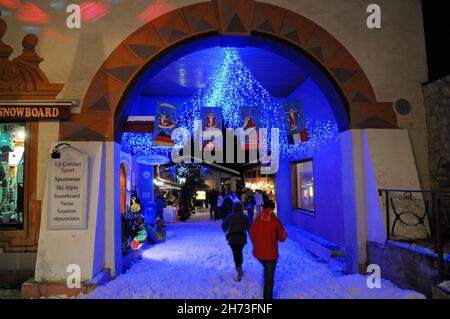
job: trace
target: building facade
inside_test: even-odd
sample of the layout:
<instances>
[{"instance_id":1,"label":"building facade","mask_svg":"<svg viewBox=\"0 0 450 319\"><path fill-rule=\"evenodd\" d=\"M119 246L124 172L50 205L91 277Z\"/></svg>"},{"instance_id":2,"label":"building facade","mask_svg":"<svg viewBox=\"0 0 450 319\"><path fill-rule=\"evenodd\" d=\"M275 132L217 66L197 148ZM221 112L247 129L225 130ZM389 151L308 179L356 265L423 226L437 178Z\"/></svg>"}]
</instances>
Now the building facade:
<instances>
[{"instance_id":1,"label":"building facade","mask_svg":"<svg viewBox=\"0 0 450 319\"><path fill-rule=\"evenodd\" d=\"M433 186L429 172L427 127L422 84L427 81L426 53L420 1L378 1L382 14L381 29L369 29L367 23L369 1L302 0L298 1L272 0L263 2L235 0L191 1L173 0L152 6L146 1L120 1L93 21L83 20L80 29L68 29L65 15L61 13L37 31L38 37L26 35L26 25L11 14L2 18L0 50L3 72L14 66L20 70L19 84L14 77L0 85L0 98L10 105L30 100L56 107L64 101L74 101L70 116L22 121L2 117L2 125L22 123L27 137L24 143L24 194L23 221L17 229L0 228L0 280L21 282L32 277L37 281L65 282L67 265L75 263L86 269L81 278L87 282L108 268L113 278L122 272L120 232L121 185L133 190L133 174L142 175L131 157L121 149L122 133L153 125L154 114L131 121L134 106L127 103L137 83L146 72L179 49L194 51L210 40L250 47L263 48L297 63L308 69L310 79L285 99L308 99L308 92L316 92L304 111L315 118L333 121L338 128L334 141L311 153L293 154L281 160L276 176L277 210L282 221L345 249L345 260L340 263L346 272L364 272L367 261L367 241L384 243L386 239L386 222L378 189L428 189ZM89 188L100 190L89 196L88 228L84 230L52 231L47 228L48 201L47 197L48 167L52 149L62 142L70 144L90 156ZM306 172L310 177L307 187L313 187L314 203L300 203L299 176ZM399 100L406 101L407 109L399 107ZM30 78L27 73L30 67L37 74Z\"/></svg>"}]
</instances>

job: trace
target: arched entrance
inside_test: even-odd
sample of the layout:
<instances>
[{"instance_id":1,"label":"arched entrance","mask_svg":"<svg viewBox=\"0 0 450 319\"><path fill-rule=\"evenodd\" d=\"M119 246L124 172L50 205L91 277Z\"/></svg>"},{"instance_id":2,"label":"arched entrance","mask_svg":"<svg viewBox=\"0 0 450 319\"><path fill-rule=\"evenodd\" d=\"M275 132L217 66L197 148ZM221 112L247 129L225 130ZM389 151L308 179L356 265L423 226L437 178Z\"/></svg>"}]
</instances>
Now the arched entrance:
<instances>
[{"instance_id":1,"label":"arched entrance","mask_svg":"<svg viewBox=\"0 0 450 319\"><path fill-rule=\"evenodd\" d=\"M156 19L143 26L127 38L117 47L103 64L95 76L83 101L81 113L72 115L72 121L60 123L60 140L73 141L95 141L120 142L128 115L126 102L130 93L147 71L156 68L165 59L176 59L178 50L196 50L196 44L215 37L224 44L244 41L244 45L269 49L287 57L293 52L315 67L321 73L324 85L332 86L333 92L327 99L335 99L339 103L330 103L340 131L367 128L393 128L397 126L397 119L391 103L378 101L365 73L346 48L324 29L301 15L272 5L251 1L218 0L196 4L175 10ZM285 174L280 177L283 183L290 183L288 175L294 167L288 163L283 168ZM144 170L141 175L148 180L153 177ZM291 201L288 191L283 201L287 203ZM116 185L120 177L109 180ZM118 174L119 163L114 162ZM119 205L111 207L115 211L119 209ZM278 44L267 46L268 42Z\"/></svg>"},{"instance_id":2,"label":"arched entrance","mask_svg":"<svg viewBox=\"0 0 450 319\"><path fill-rule=\"evenodd\" d=\"M225 0L215 0L210 2L203 2L172 11L144 25L126 39L117 47L103 64L95 76L83 101L81 113L73 115L72 121L60 125L60 140L74 140L107 141L120 140L124 119L120 110L123 106L123 100L130 86L138 79L141 74L161 57L179 47L195 40L215 35L234 36L252 36L270 37L285 43L302 52L325 72L339 89L347 109L341 111L341 117L345 117L349 126L340 125L341 130L361 128L391 128L397 126L397 119L391 102L379 102L369 81L363 70L345 47L329 33L318 25L304 17L288 10L268 4L253 1Z\"/></svg>"}]
</instances>

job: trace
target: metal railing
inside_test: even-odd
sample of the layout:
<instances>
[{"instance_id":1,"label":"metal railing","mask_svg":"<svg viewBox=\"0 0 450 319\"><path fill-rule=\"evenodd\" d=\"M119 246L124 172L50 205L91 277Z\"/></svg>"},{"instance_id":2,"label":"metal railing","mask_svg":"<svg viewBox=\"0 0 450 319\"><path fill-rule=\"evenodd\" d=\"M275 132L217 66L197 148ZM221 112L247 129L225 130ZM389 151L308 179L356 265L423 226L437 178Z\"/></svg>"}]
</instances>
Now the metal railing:
<instances>
[{"instance_id":1,"label":"metal railing","mask_svg":"<svg viewBox=\"0 0 450 319\"><path fill-rule=\"evenodd\" d=\"M419 190L379 189L379 195L384 200L386 219L386 228L387 240L415 243L419 246L428 247L427 243L432 247L438 258L438 269L441 279L447 279L450 274L448 267L445 260L445 246L446 242L450 242L450 191Z\"/></svg>"}]
</instances>

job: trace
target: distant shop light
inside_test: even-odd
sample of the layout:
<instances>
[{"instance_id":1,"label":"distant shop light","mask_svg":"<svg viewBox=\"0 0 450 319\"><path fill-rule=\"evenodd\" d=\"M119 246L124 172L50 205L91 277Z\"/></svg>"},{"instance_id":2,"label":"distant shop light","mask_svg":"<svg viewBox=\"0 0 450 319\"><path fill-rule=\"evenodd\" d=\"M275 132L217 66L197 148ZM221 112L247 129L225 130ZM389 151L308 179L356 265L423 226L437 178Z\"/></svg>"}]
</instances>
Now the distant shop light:
<instances>
[{"instance_id":1,"label":"distant shop light","mask_svg":"<svg viewBox=\"0 0 450 319\"><path fill-rule=\"evenodd\" d=\"M18 131L17 134L17 138L21 140L24 140L26 138L26 134L25 131Z\"/></svg>"},{"instance_id":2,"label":"distant shop light","mask_svg":"<svg viewBox=\"0 0 450 319\"><path fill-rule=\"evenodd\" d=\"M196 194L196 199L199 200L206 200L206 192L204 191L197 191Z\"/></svg>"},{"instance_id":3,"label":"distant shop light","mask_svg":"<svg viewBox=\"0 0 450 319\"><path fill-rule=\"evenodd\" d=\"M159 187L162 188L177 190L181 190L181 185L161 178L155 178L153 181L154 184Z\"/></svg>"},{"instance_id":4,"label":"distant shop light","mask_svg":"<svg viewBox=\"0 0 450 319\"><path fill-rule=\"evenodd\" d=\"M270 191L274 190L275 187L273 183L269 182L260 182L254 183L250 182L246 182L245 185L245 187L254 191L257 190Z\"/></svg>"}]
</instances>

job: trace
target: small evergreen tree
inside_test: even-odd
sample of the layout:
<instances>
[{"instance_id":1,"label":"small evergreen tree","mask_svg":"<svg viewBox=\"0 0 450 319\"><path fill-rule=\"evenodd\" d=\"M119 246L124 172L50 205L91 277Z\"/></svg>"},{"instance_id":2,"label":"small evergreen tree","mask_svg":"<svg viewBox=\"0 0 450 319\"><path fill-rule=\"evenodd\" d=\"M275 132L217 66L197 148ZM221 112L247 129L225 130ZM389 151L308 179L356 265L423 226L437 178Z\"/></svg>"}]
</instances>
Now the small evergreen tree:
<instances>
[{"instance_id":1,"label":"small evergreen tree","mask_svg":"<svg viewBox=\"0 0 450 319\"><path fill-rule=\"evenodd\" d=\"M180 205L180 219L183 223L190 218L191 212L191 207L192 209L191 202L195 196L197 191L202 190L207 190L208 186L205 183L204 179L194 174L190 174L186 179L185 183L181 186Z\"/></svg>"}]
</instances>

